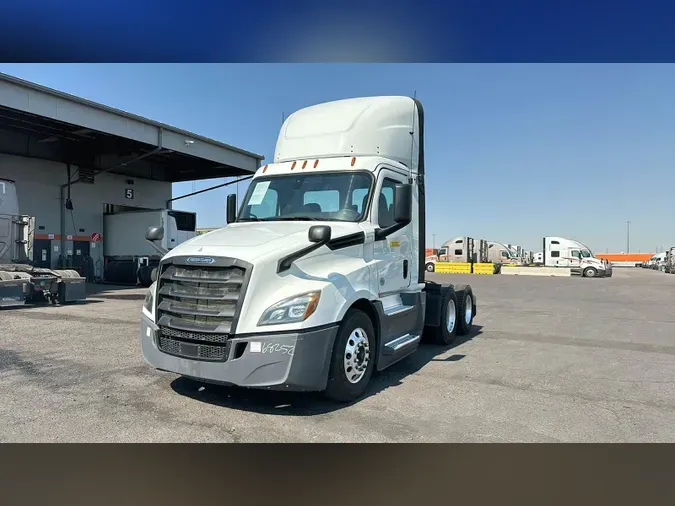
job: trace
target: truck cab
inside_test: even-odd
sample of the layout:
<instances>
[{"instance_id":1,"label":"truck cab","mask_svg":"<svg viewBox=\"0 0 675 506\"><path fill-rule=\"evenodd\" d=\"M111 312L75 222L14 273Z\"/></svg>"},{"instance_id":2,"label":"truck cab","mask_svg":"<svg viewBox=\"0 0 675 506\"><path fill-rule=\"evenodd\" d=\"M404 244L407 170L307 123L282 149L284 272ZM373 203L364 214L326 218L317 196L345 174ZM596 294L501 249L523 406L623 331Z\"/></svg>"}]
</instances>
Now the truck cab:
<instances>
[{"instance_id":1,"label":"truck cab","mask_svg":"<svg viewBox=\"0 0 675 506\"><path fill-rule=\"evenodd\" d=\"M144 304L140 336L143 356L151 366L201 381L255 388L325 392L330 399L347 402L362 396L374 370L381 370L414 352L423 340L448 345L456 334L469 333L476 313L476 299L470 286L441 285L425 280L425 234L423 112L420 101L405 97L373 97L336 101L303 109L287 117L280 132L273 162L257 170L239 208L234 195L227 197L227 227L198 236L176 247L163 258ZM161 240L162 229L148 229L148 240Z\"/></svg>"},{"instance_id":2,"label":"truck cab","mask_svg":"<svg viewBox=\"0 0 675 506\"><path fill-rule=\"evenodd\" d=\"M571 268L574 274L578 274L584 277L612 277L612 266L609 261L597 258L593 253L591 249L579 241L558 237L544 237L543 242L543 264L548 267L560 267Z\"/></svg>"}]
</instances>

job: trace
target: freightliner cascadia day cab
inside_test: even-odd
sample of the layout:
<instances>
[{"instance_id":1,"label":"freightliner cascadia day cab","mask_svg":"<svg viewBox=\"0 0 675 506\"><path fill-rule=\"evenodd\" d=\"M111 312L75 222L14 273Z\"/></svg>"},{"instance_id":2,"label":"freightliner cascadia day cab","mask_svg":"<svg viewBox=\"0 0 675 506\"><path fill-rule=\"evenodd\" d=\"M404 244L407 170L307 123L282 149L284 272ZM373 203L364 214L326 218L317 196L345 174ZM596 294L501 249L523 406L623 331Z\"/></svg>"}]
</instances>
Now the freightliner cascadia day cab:
<instances>
[{"instance_id":1,"label":"freightliner cascadia day cab","mask_svg":"<svg viewBox=\"0 0 675 506\"><path fill-rule=\"evenodd\" d=\"M570 268L574 274L578 274L584 277L611 277L613 269L611 263L603 259L596 258L591 250L579 241L558 237L543 237L543 265L549 267L565 267Z\"/></svg>"},{"instance_id":2,"label":"freightliner cascadia day cab","mask_svg":"<svg viewBox=\"0 0 675 506\"><path fill-rule=\"evenodd\" d=\"M287 117L279 134L273 162L257 170L237 214L236 195L227 196L227 227L199 236L175 248L161 260L155 283L150 287L142 311L140 337L144 359L156 369L172 372L201 382L280 390L321 391L332 400L348 402L363 396L374 370L382 370L417 350L422 341L448 345L456 335L471 332L477 302L470 286L441 285L425 280L424 117L420 101L405 97L373 97L342 100L305 108ZM151 227L147 240L161 240L163 230Z\"/></svg>"}]
</instances>

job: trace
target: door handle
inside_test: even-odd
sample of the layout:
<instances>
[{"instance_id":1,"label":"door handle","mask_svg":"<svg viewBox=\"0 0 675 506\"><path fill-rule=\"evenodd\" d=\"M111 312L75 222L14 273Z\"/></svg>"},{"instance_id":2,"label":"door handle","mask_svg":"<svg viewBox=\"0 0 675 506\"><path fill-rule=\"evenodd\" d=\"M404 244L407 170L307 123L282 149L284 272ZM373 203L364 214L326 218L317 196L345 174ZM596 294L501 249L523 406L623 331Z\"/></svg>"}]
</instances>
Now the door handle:
<instances>
[{"instance_id":1,"label":"door handle","mask_svg":"<svg viewBox=\"0 0 675 506\"><path fill-rule=\"evenodd\" d=\"M408 271L408 261L407 259L403 261L403 278L406 279L407 279Z\"/></svg>"}]
</instances>

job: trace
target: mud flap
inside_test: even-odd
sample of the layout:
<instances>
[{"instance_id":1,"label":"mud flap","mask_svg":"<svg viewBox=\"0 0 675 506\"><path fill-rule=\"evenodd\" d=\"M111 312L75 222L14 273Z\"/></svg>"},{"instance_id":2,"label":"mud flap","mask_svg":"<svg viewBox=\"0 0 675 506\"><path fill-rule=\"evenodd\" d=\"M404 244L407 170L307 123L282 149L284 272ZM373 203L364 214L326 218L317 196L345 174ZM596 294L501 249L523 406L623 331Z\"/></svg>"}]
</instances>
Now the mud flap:
<instances>
[{"instance_id":1,"label":"mud flap","mask_svg":"<svg viewBox=\"0 0 675 506\"><path fill-rule=\"evenodd\" d=\"M0 281L0 307L21 306L25 304L24 291L23 282L19 283L13 282L6 282Z\"/></svg>"},{"instance_id":2,"label":"mud flap","mask_svg":"<svg viewBox=\"0 0 675 506\"><path fill-rule=\"evenodd\" d=\"M58 298L60 303L67 303L85 300L87 295L86 284L86 278L63 278L59 284L58 290L59 290Z\"/></svg>"}]
</instances>

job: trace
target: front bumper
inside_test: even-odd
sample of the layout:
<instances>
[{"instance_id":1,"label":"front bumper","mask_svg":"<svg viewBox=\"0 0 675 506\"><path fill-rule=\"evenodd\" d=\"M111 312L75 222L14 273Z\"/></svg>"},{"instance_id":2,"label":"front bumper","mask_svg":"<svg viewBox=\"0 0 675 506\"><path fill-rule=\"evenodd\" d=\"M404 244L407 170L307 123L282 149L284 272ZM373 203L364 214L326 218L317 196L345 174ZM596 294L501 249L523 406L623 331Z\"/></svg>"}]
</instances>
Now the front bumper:
<instances>
[{"instance_id":1,"label":"front bumper","mask_svg":"<svg viewBox=\"0 0 675 506\"><path fill-rule=\"evenodd\" d=\"M159 329L147 316L142 315L140 337L143 359L154 368L210 383L233 385L241 387L301 391L323 391L326 387L333 346L338 326L334 326L293 333L264 333L242 337L234 337L228 340L224 361L208 361L169 354L158 349Z\"/></svg>"}]
</instances>

